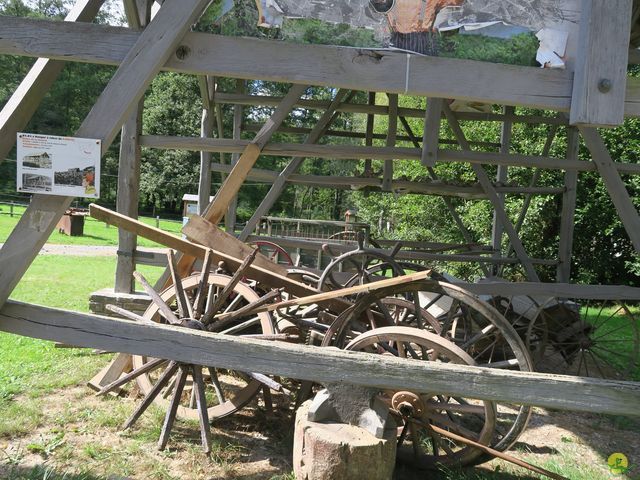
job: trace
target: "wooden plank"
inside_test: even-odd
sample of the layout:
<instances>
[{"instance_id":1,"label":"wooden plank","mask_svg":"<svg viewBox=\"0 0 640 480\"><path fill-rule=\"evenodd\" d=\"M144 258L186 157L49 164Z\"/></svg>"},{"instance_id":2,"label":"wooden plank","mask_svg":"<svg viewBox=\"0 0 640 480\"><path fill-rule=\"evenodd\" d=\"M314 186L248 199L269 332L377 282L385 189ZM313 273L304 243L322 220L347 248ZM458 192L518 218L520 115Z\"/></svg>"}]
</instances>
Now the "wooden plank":
<instances>
[{"instance_id":1,"label":"wooden plank","mask_svg":"<svg viewBox=\"0 0 640 480\"><path fill-rule=\"evenodd\" d=\"M266 215L275 202L279 197L284 189L287 181L298 169L304 160L304 157L293 157L280 174L276 176L270 189L243 229L238 238L243 241L251 234L262 217ZM336 94L333 100L327 109L322 115L305 140L304 144L312 144L317 143L336 116L336 110L349 93L348 90L341 89Z\"/></svg>"},{"instance_id":2,"label":"wooden plank","mask_svg":"<svg viewBox=\"0 0 640 480\"><path fill-rule=\"evenodd\" d=\"M263 148L264 155L318 157L347 160L356 160L366 158L381 160L403 159L408 160L420 160L422 149L402 147L373 147L346 145L288 144L270 143ZM531 167L560 170L595 171L596 167L594 163L586 161L569 161L560 158L515 154L506 155L494 152L466 151L442 149L439 152L439 161L446 163L459 162L493 165L503 165L525 167ZM243 151L250 142L246 140L216 139L203 139L195 137L155 136L143 135L140 140L142 145L151 148L199 151L205 149L216 152L234 153ZM631 174L640 174L640 164L615 162L615 167L620 173Z\"/></svg>"},{"instance_id":3,"label":"wooden plank","mask_svg":"<svg viewBox=\"0 0 640 480\"><path fill-rule=\"evenodd\" d=\"M502 254L502 241L504 228L496 211L494 211L492 227L492 245L495 252L493 256L500 257ZM500 154L510 154L512 131L512 122L506 119L502 126L501 133L501 139ZM508 166L498 165L496 180L498 186L507 183L508 177ZM514 113L514 108L506 105L504 108L505 118ZM504 205L505 195L498 192L498 197L504 209ZM498 270L494 268L493 275L498 275Z\"/></svg>"},{"instance_id":4,"label":"wooden plank","mask_svg":"<svg viewBox=\"0 0 640 480\"><path fill-rule=\"evenodd\" d=\"M510 240L512 246L524 268L527 278L531 281L539 281L539 278L532 264L516 231L507 215L498 195L482 165L472 164L472 167L477 177L485 192L488 196L501 223ZM453 115L449 106L445 104L443 110L455 137L463 150L470 150L470 146L457 120Z\"/></svg>"},{"instance_id":5,"label":"wooden plank","mask_svg":"<svg viewBox=\"0 0 640 480\"><path fill-rule=\"evenodd\" d=\"M410 274L399 276L346 288L339 289L299 298L287 300L276 303L262 306L251 311L252 313L269 312L293 306L299 306L325 302L332 299L343 298L351 295L364 294L384 288L413 282L427 279L432 274L431 269ZM215 319L222 320L230 316L234 315L234 311L229 313L218 315Z\"/></svg>"},{"instance_id":6,"label":"wooden plank","mask_svg":"<svg viewBox=\"0 0 640 480\"><path fill-rule=\"evenodd\" d=\"M388 94L389 111L388 118L387 137L385 143L386 147L395 147L396 143L398 120L398 94ZM386 192L390 192L393 179L393 166L392 159L389 159L384 161L383 169L382 190Z\"/></svg>"},{"instance_id":7,"label":"wooden plank","mask_svg":"<svg viewBox=\"0 0 640 480\"><path fill-rule=\"evenodd\" d=\"M576 205L578 174L574 171L567 171L564 178L565 186L565 191L562 200L561 222L559 236L557 279L558 283L568 283L570 280L571 268L571 259L572 255L575 213ZM578 158L579 146L580 139L576 128L569 128L567 135L567 159L572 160Z\"/></svg>"},{"instance_id":8,"label":"wooden plank","mask_svg":"<svg viewBox=\"0 0 640 480\"><path fill-rule=\"evenodd\" d=\"M447 58L414 55L386 50L365 49L317 45L304 45L248 38L219 36L201 33L192 33L184 37L183 44L190 49L191 54L183 60L170 58L165 69L187 73L222 77L264 80L442 98L449 98L505 105L519 105L552 110L569 111L571 101L573 72L557 69L544 69ZM37 56L67 60L117 64L124 56L137 35L135 31L95 25L80 29L76 24L61 28L54 22L44 22L27 19L11 19L7 17L0 26L0 53ZM629 83L627 88L626 115L640 115L640 85ZM397 72L407 72L411 71L408 78Z\"/></svg>"},{"instance_id":9,"label":"wooden plank","mask_svg":"<svg viewBox=\"0 0 640 480\"><path fill-rule=\"evenodd\" d=\"M619 174L614 167L614 163L599 132L595 128L579 127L581 133L591 153L593 161L596 165L613 203L634 246L636 252L640 254L640 218L637 210Z\"/></svg>"},{"instance_id":10,"label":"wooden plank","mask_svg":"<svg viewBox=\"0 0 640 480\"><path fill-rule=\"evenodd\" d=\"M116 202L116 210L123 215L133 218L138 218L138 212L140 177L141 148L138 141L142 128L142 109L144 103L141 99L136 109L122 127L118 171L118 184ZM133 293L135 290L134 286L133 273L135 269L135 260L134 255L137 245L137 236L126 231L119 230L118 235L119 239L114 289L118 293Z\"/></svg>"},{"instance_id":11,"label":"wooden plank","mask_svg":"<svg viewBox=\"0 0 640 480\"><path fill-rule=\"evenodd\" d=\"M248 256L253 254L254 248L228 233L213 224L210 224L212 228L205 224L206 220L199 216L195 216L194 221L187 224L184 229L185 234L190 238L190 232L194 233L196 229L201 228L206 225L208 234L211 235L211 244L217 245L219 250L242 261ZM286 268L273 262L263 254L259 253L253 262L254 265L260 266L279 275L286 276L288 272Z\"/></svg>"},{"instance_id":12,"label":"wooden plank","mask_svg":"<svg viewBox=\"0 0 640 480\"><path fill-rule=\"evenodd\" d=\"M229 203L226 215L225 216L225 223L228 232L233 233L235 230L237 211L237 195L235 195ZM233 127L232 136L234 140L239 140L242 134L243 108L242 106L236 105L233 109ZM243 94L246 88L246 81L236 80L236 90L239 94ZM239 154L231 154L231 163L234 167L239 159ZM259 132L265 127L264 123L258 131ZM222 111L219 109L220 117L222 119ZM225 175L222 179L223 183L226 179Z\"/></svg>"},{"instance_id":13,"label":"wooden plank","mask_svg":"<svg viewBox=\"0 0 640 480\"><path fill-rule=\"evenodd\" d=\"M5 159L15 144L17 132L24 130L27 124L64 67L65 62L39 58L31 68L23 80L0 111L0 164ZM65 18L65 22L92 22L105 0L77 0Z\"/></svg>"},{"instance_id":14,"label":"wooden plank","mask_svg":"<svg viewBox=\"0 0 640 480\"><path fill-rule=\"evenodd\" d=\"M632 0L582 0L581 5L581 17L570 116L570 124L575 125L610 127L620 125L624 120L624 113L628 58L628 46L631 24Z\"/></svg>"},{"instance_id":15,"label":"wooden plank","mask_svg":"<svg viewBox=\"0 0 640 480\"><path fill-rule=\"evenodd\" d=\"M151 23L139 36L76 133L77 137L96 138L101 140L102 153L106 152L126 118L130 116L149 84L178 44L190 26L208 4L208 0L186 0L180 3L167 3L159 12ZM53 230L58 221L71 203L72 197L34 195L30 204L0 251L0 306L4 303ZM74 22L57 22L64 25Z\"/></svg>"},{"instance_id":16,"label":"wooden plank","mask_svg":"<svg viewBox=\"0 0 640 480\"><path fill-rule=\"evenodd\" d=\"M458 365L439 362L429 362L327 348L243 338L169 326L144 324L37 306L10 301L0 311L0 329L11 333L100 349L110 349L157 358L165 358L185 363L211 365L221 368L278 375L323 383L336 381L382 389L427 392L513 403L533 404L551 408L635 416L639 415L640 383L584 378Z\"/></svg>"},{"instance_id":17,"label":"wooden plank","mask_svg":"<svg viewBox=\"0 0 640 480\"><path fill-rule=\"evenodd\" d=\"M422 144L422 153L421 160L423 165L429 167L433 167L438 160L438 154L439 136L442 114L442 110L443 98L428 98L425 111L423 139Z\"/></svg>"},{"instance_id":18,"label":"wooden plank","mask_svg":"<svg viewBox=\"0 0 640 480\"><path fill-rule=\"evenodd\" d=\"M222 250L227 248L229 244L218 242L217 236L219 229L209 222L198 216L194 216L192 225L184 227L189 229L189 234L198 244L173 235L161 230L94 204L90 204L90 213L92 217L144 237L195 258L204 259L208 248L212 250L214 262L224 261L230 268L236 268L240 266L245 257L236 257ZM276 273L271 262L269 268L264 268L254 264L249 269L251 278L260 281L273 288L285 287L289 293L300 296L305 296L319 293L316 289ZM341 311L345 308L344 302L330 302L330 305L335 306Z\"/></svg>"},{"instance_id":19,"label":"wooden plank","mask_svg":"<svg viewBox=\"0 0 640 480\"><path fill-rule=\"evenodd\" d=\"M268 141L292 110L295 103L308 87L300 85L293 85L283 100L261 130L244 149L240 157L230 173L203 214L204 219L216 225L223 217L227 211L228 205L236 195L247 177L248 173L257 160ZM183 255L179 258L177 266L179 275L184 276L189 274L193 265L195 258ZM191 221L189 220L187 227Z\"/></svg>"}]
</instances>

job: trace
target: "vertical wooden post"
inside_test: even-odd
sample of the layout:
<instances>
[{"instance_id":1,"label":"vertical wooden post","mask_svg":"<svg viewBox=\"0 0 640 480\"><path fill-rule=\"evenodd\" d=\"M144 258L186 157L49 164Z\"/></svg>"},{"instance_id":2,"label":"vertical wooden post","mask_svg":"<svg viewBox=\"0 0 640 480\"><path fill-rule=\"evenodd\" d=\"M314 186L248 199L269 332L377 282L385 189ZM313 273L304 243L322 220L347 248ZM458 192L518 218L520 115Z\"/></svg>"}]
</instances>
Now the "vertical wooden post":
<instances>
[{"instance_id":1,"label":"vertical wooden post","mask_svg":"<svg viewBox=\"0 0 640 480\"><path fill-rule=\"evenodd\" d=\"M557 282L562 283L569 283L571 271L571 260L573 243L574 221L576 205L578 172L575 170L567 170L565 173L565 191L563 195L562 204L561 222L559 236L559 247L557 273ZM567 135L567 151L566 158L569 160L578 160L579 140L579 134L575 128L569 127Z\"/></svg>"},{"instance_id":2,"label":"vertical wooden post","mask_svg":"<svg viewBox=\"0 0 640 480\"><path fill-rule=\"evenodd\" d=\"M122 125L131 114L152 80L175 50L186 32L208 4L209 0L184 0L180 2L166 2L132 47L76 133L80 137L102 139L102 153L109 147ZM67 208L72 204L73 197L41 195L33 195L31 203L0 251L0 308L4 303L35 258Z\"/></svg>"},{"instance_id":3,"label":"vertical wooden post","mask_svg":"<svg viewBox=\"0 0 640 480\"><path fill-rule=\"evenodd\" d=\"M373 146L373 137L375 121L375 117L373 113L368 113L367 115L365 137L365 146ZM371 175L372 171L372 163L371 159L365 159L364 166L364 176L367 177ZM375 106L376 100L376 92L368 92L368 105Z\"/></svg>"},{"instance_id":4,"label":"vertical wooden post","mask_svg":"<svg viewBox=\"0 0 640 480\"><path fill-rule=\"evenodd\" d=\"M211 137L214 125L213 99L214 89L212 85L213 78L201 75L198 79L200 84L201 98L203 103L201 123L201 137L206 138ZM200 169L198 193L198 203L197 207L199 216L203 213L210 201L211 191L211 167L212 153L207 151L200 151Z\"/></svg>"},{"instance_id":5,"label":"vertical wooden post","mask_svg":"<svg viewBox=\"0 0 640 480\"><path fill-rule=\"evenodd\" d=\"M144 100L140 100L137 107L122 127L118 170L116 208L117 212L135 219L138 218L140 176L141 148L139 142L139 138L142 128L142 116ZM135 269L135 251L137 247L137 235L119 228L118 236L119 240L118 247L114 288L115 293L132 293L136 290L133 275ZM150 9L147 16L147 9L143 4L141 10L132 2L124 2L127 7L125 11L130 28L141 29L150 21Z\"/></svg>"},{"instance_id":6,"label":"vertical wooden post","mask_svg":"<svg viewBox=\"0 0 640 480\"><path fill-rule=\"evenodd\" d=\"M442 113L442 109L443 99L439 98L426 98L427 102L425 112L425 116L422 147L422 156L421 160L423 165L429 167L433 167L437 161L439 143L438 145Z\"/></svg>"},{"instance_id":7,"label":"vertical wooden post","mask_svg":"<svg viewBox=\"0 0 640 480\"><path fill-rule=\"evenodd\" d=\"M237 199L237 194L230 201L225 217L226 230L230 233L234 233L236 221ZM233 124L233 130L232 135L234 140L240 140L242 131L243 109L242 105L234 105ZM245 82L242 80L236 80L236 93L243 94L246 90ZM237 154L232 154L231 159L231 163L234 167L241 155Z\"/></svg>"},{"instance_id":8,"label":"vertical wooden post","mask_svg":"<svg viewBox=\"0 0 640 480\"><path fill-rule=\"evenodd\" d=\"M396 143L398 115L398 94L388 94L388 129L386 143L386 147L394 147ZM390 192L393 179L393 160L385 160L384 163L382 186L382 191Z\"/></svg>"},{"instance_id":9,"label":"vertical wooden post","mask_svg":"<svg viewBox=\"0 0 640 480\"><path fill-rule=\"evenodd\" d=\"M17 132L23 130L64 67L66 62L46 59L36 59L36 61L28 73L6 103L0 112L0 164L5 159L15 144ZM74 22L72 21L89 22L93 20L105 0L78 0L66 17L65 21Z\"/></svg>"},{"instance_id":10,"label":"vertical wooden post","mask_svg":"<svg viewBox=\"0 0 640 480\"><path fill-rule=\"evenodd\" d=\"M577 59L573 87L570 115L570 123L574 125L597 126L616 126L623 123L629 49L627 47L630 36L633 0L581 0L581 15Z\"/></svg>"},{"instance_id":11,"label":"vertical wooden post","mask_svg":"<svg viewBox=\"0 0 640 480\"><path fill-rule=\"evenodd\" d=\"M509 154L510 150L513 124L511 118L514 113L514 107L510 106L505 106L503 110L505 117L502 127L501 134L501 139L500 154ZM502 257L502 240L504 229L496 212L494 211L492 234L492 247L494 251L493 257L498 258ZM498 184L505 184L508 178L508 166L499 165L497 169L497 179ZM496 263L491 266L492 274L497 275L500 266ZM498 194L499 200L504 209L505 194Z\"/></svg>"}]
</instances>

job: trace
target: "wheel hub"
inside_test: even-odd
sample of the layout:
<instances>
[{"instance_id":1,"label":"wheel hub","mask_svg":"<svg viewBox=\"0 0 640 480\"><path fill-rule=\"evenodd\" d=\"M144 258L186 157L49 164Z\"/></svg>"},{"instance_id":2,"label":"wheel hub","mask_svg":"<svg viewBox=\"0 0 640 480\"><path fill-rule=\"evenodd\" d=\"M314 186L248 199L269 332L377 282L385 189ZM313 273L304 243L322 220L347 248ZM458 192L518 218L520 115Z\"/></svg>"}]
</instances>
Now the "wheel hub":
<instances>
[{"instance_id":1,"label":"wheel hub","mask_svg":"<svg viewBox=\"0 0 640 480\"><path fill-rule=\"evenodd\" d=\"M400 391L395 393L392 399L392 409L399 411L402 415L409 416L421 416L425 410L425 405L421 398L417 394L406 391Z\"/></svg>"}]
</instances>

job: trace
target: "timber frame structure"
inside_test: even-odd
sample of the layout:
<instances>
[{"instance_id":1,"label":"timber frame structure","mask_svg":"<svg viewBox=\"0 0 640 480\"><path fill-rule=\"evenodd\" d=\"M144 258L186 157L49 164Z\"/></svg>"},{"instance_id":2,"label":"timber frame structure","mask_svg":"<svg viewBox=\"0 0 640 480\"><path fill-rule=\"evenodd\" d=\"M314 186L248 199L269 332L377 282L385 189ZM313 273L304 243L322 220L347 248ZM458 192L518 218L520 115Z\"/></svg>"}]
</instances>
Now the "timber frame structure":
<instances>
[{"instance_id":1,"label":"timber frame structure","mask_svg":"<svg viewBox=\"0 0 640 480\"><path fill-rule=\"evenodd\" d=\"M141 147L202 151L199 214L214 225L226 217L230 229L234 224L234 198L246 178L260 178L273 184L270 191L239 238L245 241L260 217L266 215L287 182L314 184L363 182L385 191L402 190L441 195L461 195L489 199L495 210L493 247L499 251L488 263L512 262L507 252L499 253L503 233L526 273L529 283L467 286L476 293L504 292L601 299L614 297L640 300L640 289L569 285L576 189L579 171L598 171L636 250L640 254L640 217L620 175L640 174L640 165L614 161L596 128L620 125L626 117L640 117L640 79L627 77L627 63L637 61L637 51L629 51L629 38L637 42L639 2L630 0L584 0L576 71L553 70L413 55L385 50L277 43L270 41L189 32L210 0L165 0L151 19L151 0L123 0L130 28L105 26L89 23L104 2L100 0L79 0L64 22L7 17L0 18L0 53L39 58L0 114L0 159L4 157L67 61L117 65L117 70L75 136L101 139L103 153L121 131L121 150L118 183L118 213L136 218ZM336 381L344 368L354 372L349 381L359 385L420 389L425 383L444 392L494 400L528 402L549 407L637 415L640 384L518 372L492 372L475 367L387 362L373 364L359 355L183 330L170 326L152 326L14 302L7 299L71 203L70 197L36 195L0 252L0 330L84 346L312 380ZM203 99L202 134L200 138L141 136L142 99L147 88L161 69L198 75ZM517 233L525 214L514 224L505 211L503 197L505 193L564 195L557 284L540 284L534 265L541 262L529 257ZM548 146L540 157L509 153L510 126L517 122L545 123L569 127L568 159L548 158ZM454 189L437 183L403 183L393 179L394 159L419 159L434 178L432 167L437 162L468 162L477 176L477 186ZM346 159L376 159L385 161L382 179L315 179L295 173L307 156ZM303 144L273 144L269 139L296 106L324 110L313 129L294 132L306 135ZM565 170L565 188L507 187L503 184L509 166ZM500 153L473 151L459 124L460 120L495 121L503 123ZM293 84L282 99L216 91L216 77L250 80L257 79ZM121 230L116 290L130 291L136 245L135 236ZM266 124L245 126L245 131L258 131L250 141L240 139L242 104L276 107ZM367 114L367 131L360 134L331 131L331 122L340 111ZM212 138L219 104L236 104L233 138ZM454 113L443 98L504 105L503 114ZM252 170L261 153L293 158L281 173ZM390 127L385 147L373 147L373 115L388 115ZM331 102L304 100L303 93L308 85L333 87L337 92ZM365 140L363 146L317 145L323 135L352 135ZM449 123L460 149L440 148L438 134L442 119ZM427 97L426 111L398 107L398 94ZM559 112L553 117L515 115L514 105ZM209 205L211 170L228 174ZM424 117L424 131L416 133L407 128L406 117ZM232 154L232 165L212 164L211 151ZM370 91L368 105L349 102L352 91ZM591 151L592 161L578 159L579 135ZM185 254L177 264L181 274L188 274L192 264ZM482 165L499 165L497 182L491 180ZM389 94L389 105L375 105L375 92ZM413 148L395 146L398 140L411 140ZM447 204L456 222L465 231L452 206ZM398 124L406 128L405 134L398 133Z\"/></svg>"}]
</instances>

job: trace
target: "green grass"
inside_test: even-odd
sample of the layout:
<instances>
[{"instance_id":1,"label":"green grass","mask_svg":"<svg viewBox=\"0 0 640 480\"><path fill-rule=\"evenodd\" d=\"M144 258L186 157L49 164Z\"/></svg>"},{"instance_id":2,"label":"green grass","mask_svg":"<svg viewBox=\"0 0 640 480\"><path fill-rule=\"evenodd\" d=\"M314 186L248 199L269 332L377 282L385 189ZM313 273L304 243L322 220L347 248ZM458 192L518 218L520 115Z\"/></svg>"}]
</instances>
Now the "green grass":
<instances>
[{"instance_id":1,"label":"green grass","mask_svg":"<svg viewBox=\"0 0 640 480\"><path fill-rule=\"evenodd\" d=\"M40 424L42 414L35 399L51 391L86 382L109 360L110 356L95 355L86 349L59 349L51 342L8 334L0 333L0 436L24 435ZM92 291L112 286L115 272L115 260L110 257L38 256L12 294L12 299L54 307L80 311L88 311L89 297ZM140 271L153 283L161 273L162 269L151 267L140 267ZM19 403L13 400L21 395Z\"/></svg>"},{"instance_id":2,"label":"green grass","mask_svg":"<svg viewBox=\"0 0 640 480\"><path fill-rule=\"evenodd\" d=\"M85 217L84 236L75 236L73 237L59 233L56 229L46 242L54 244L83 245L108 246L118 246L118 228L107 225L90 217ZM0 207L0 243L5 241L17 223L25 208L18 206L14 207L14 216L10 217L10 205L1 204ZM160 220L159 227L163 230L177 235L181 235L182 223L178 221ZM157 247L161 246L142 237L138 237L138 245L144 247ZM140 219L143 223L155 227L157 221L153 218L147 217L141 217Z\"/></svg>"}]
</instances>

